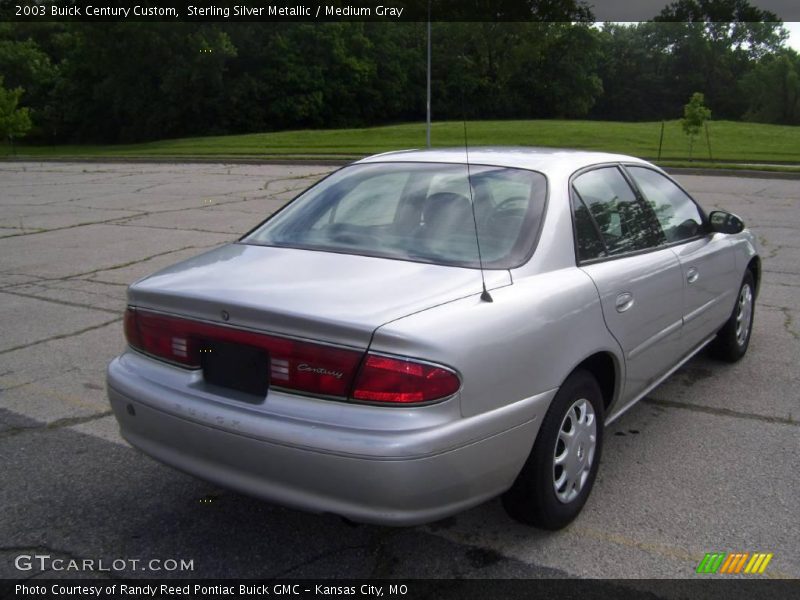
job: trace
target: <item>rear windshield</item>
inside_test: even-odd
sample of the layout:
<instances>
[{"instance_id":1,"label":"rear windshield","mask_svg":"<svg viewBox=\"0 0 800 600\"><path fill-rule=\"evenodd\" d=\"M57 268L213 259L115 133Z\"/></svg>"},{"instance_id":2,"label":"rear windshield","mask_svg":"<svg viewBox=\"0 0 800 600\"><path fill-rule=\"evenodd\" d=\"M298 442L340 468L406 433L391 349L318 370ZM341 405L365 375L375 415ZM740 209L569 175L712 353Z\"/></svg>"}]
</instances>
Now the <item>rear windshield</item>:
<instances>
[{"instance_id":1,"label":"rear windshield","mask_svg":"<svg viewBox=\"0 0 800 600\"><path fill-rule=\"evenodd\" d=\"M512 268L520 265L529 255L536 238L543 213L546 196L546 179L542 174L526 170L492 166L470 165L468 174L466 165L391 162L353 165L340 170L308 190L241 241L247 243L374 256L474 268L479 267L478 240L485 268Z\"/></svg>"}]
</instances>

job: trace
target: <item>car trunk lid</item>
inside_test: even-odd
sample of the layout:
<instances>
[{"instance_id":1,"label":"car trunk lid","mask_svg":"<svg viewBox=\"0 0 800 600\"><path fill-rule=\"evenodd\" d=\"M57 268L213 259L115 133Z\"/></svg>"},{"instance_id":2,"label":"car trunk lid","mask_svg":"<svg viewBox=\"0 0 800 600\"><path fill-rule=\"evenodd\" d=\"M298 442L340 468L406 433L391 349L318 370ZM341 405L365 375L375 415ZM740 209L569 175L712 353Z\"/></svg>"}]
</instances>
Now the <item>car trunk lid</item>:
<instances>
[{"instance_id":1,"label":"car trunk lid","mask_svg":"<svg viewBox=\"0 0 800 600\"><path fill-rule=\"evenodd\" d=\"M356 255L234 243L210 251L162 270L133 284L129 290L129 303L134 306L237 327L364 349L368 346L373 332L380 325L422 310L481 292L481 272L473 269ZM508 270L485 271L487 289L492 289L511 284Z\"/></svg>"}]
</instances>

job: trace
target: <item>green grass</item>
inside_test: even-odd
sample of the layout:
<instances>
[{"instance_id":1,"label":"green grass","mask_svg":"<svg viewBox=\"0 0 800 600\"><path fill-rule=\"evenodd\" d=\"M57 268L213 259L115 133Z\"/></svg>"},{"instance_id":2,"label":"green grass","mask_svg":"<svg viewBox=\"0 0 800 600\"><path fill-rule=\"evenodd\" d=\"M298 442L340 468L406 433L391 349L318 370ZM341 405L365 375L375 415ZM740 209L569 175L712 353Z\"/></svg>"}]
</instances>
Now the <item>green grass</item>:
<instances>
[{"instance_id":1,"label":"green grass","mask_svg":"<svg viewBox=\"0 0 800 600\"><path fill-rule=\"evenodd\" d=\"M330 158L353 158L384 151L423 147L425 142L424 122L362 129L309 130L165 140L140 144L99 146L93 145L38 146L22 145L17 147L17 158L104 158L285 158L289 159ZM511 145L565 147L618 152L653 159L658 155L661 122L632 123L592 121L531 120L527 121L469 121L467 125L470 146L487 145ZM800 127L782 126L724 121L711 121L709 127L713 161L728 161L742 163L783 163L800 166ZM661 162L685 163L688 159L688 142L677 121L668 121L665 126ZM433 147L464 146L463 122L435 122L432 128ZM701 135L695 143L694 157L697 162L710 163L705 136ZM10 147L0 147L0 157L11 155Z\"/></svg>"}]
</instances>

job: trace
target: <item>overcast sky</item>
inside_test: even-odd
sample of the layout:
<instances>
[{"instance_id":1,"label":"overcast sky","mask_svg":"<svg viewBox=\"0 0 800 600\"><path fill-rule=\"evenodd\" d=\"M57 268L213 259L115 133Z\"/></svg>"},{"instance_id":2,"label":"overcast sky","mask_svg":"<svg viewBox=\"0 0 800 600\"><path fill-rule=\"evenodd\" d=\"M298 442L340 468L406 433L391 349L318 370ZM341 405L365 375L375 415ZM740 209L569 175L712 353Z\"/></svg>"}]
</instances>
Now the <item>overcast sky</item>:
<instances>
[{"instance_id":1,"label":"overcast sky","mask_svg":"<svg viewBox=\"0 0 800 600\"><path fill-rule=\"evenodd\" d=\"M790 32L790 37L787 41L787 44L799 52L800 52L800 22L787 22L783 25Z\"/></svg>"}]
</instances>

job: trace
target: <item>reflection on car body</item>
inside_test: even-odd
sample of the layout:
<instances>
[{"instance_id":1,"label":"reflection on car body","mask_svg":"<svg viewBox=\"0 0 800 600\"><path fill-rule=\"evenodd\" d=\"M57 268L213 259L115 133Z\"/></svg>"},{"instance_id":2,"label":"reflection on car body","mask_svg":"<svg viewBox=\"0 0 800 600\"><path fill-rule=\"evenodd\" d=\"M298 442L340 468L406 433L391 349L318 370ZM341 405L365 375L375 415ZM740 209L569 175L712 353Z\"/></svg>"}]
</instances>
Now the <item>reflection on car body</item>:
<instances>
[{"instance_id":1,"label":"reflection on car body","mask_svg":"<svg viewBox=\"0 0 800 600\"><path fill-rule=\"evenodd\" d=\"M724 360L737 361L747 350L761 267L754 238L735 215L718 211L708 216L665 172L643 161L622 155L545 149L487 148L464 150L409 151L373 156L339 170L303 193L240 240L179 263L131 285L125 325L129 349L108 366L108 394L124 438L152 457L210 481L285 505L376 523L413 524L442 518L500 494L512 517L546 528L561 528L577 516L587 499L600 463L604 427L708 343Z\"/></svg>"}]
</instances>

